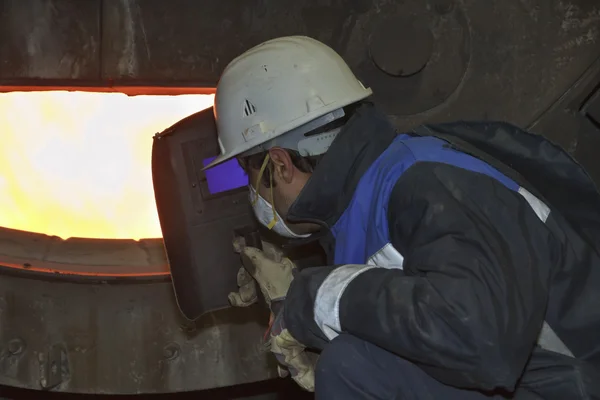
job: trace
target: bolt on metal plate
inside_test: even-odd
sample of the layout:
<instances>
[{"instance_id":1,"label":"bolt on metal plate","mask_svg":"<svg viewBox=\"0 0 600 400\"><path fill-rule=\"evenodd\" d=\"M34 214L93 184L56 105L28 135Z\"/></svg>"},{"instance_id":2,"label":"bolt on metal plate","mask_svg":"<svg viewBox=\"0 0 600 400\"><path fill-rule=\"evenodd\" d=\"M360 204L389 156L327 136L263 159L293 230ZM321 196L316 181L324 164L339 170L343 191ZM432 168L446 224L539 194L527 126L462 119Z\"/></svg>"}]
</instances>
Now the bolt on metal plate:
<instances>
[{"instance_id":1,"label":"bolt on metal plate","mask_svg":"<svg viewBox=\"0 0 600 400\"><path fill-rule=\"evenodd\" d=\"M39 353L38 358L40 365L40 384L43 389L49 390L57 386L68 379L69 375L69 369L66 349L61 345L53 345L47 353Z\"/></svg>"}]
</instances>

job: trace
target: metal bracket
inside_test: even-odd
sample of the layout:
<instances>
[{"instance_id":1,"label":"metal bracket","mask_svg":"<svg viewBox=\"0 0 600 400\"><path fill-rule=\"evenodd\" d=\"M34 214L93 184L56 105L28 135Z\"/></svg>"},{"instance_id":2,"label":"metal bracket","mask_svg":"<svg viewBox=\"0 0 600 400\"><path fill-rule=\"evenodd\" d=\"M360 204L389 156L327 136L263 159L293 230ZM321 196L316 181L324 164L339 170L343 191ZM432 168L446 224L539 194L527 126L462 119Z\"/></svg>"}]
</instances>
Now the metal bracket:
<instances>
[{"instance_id":1,"label":"metal bracket","mask_svg":"<svg viewBox=\"0 0 600 400\"><path fill-rule=\"evenodd\" d=\"M585 102L580 111L586 116L594 123L596 127L600 127L600 84L598 84L588 97Z\"/></svg>"},{"instance_id":2,"label":"metal bracket","mask_svg":"<svg viewBox=\"0 0 600 400\"><path fill-rule=\"evenodd\" d=\"M66 350L63 345L57 344L58 345L53 345L47 353L39 353L38 358L40 366L40 384L43 390L49 390L57 386L68 379L70 374Z\"/></svg>"},{"instance_id":3,"label":"metal bracket","mask_svg":"<svg viewBox=\"0 0 600 400\"><path fill-rule=\"evenodd\" d=\"M14 338L8 342L5 348L0 347L0 375L9 376L13 374L18 367L19 361L24 352L25 352L26 346L25 342L20 338Z\"/></svg>"}]
</instances>

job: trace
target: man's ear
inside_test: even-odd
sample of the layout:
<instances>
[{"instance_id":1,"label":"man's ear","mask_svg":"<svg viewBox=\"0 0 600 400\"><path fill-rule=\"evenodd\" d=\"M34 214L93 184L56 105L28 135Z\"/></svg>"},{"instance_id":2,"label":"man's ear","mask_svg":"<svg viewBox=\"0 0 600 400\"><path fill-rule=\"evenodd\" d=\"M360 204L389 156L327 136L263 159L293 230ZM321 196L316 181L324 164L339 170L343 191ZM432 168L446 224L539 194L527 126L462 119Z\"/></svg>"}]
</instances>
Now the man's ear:
<instances>
[{"instance_id":1,"label":"man's ear","mask_svg":"<svg viewBox=\"0 0 600 400\"><path fill-rule=\"evenodd\" d=\"M293 179L295 171L295 167L293 163L289 153L284 149L277 147L269 149L269 153L273 167L274 180L276 176L280 180L286 183L290 183Z\"/></svg>"}]
</instances>

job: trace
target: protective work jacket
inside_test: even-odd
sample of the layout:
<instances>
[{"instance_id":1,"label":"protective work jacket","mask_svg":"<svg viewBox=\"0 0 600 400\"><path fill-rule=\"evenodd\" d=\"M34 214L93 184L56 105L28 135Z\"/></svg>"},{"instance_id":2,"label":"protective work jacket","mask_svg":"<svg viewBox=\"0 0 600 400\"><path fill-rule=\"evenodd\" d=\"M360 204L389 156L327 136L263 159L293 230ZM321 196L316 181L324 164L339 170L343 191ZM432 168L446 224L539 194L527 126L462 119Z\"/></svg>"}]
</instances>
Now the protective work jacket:
<instances>
[{"instance_id":1,"label":"protective work jacket","mask_svg":"<svg viewBox=\"0 0 600 400\"><path fill-rule=\"evenodd\" d=\"M302 343L318 349L344 331L410 360L441 382L457 387L509 391L521 386L545 399L573 399L600 398L600 196L586 173L569 155L540 136L530 134L514 126L496 122L468 122L423 126L410 133L398 134L388 120L367 102L357 110L319 164L287 216L291 222L310 221L324 226L321 240L333 266L305 269L295 277L285 303L284 319L290 332Z\"/></svg>"}]
</instances>

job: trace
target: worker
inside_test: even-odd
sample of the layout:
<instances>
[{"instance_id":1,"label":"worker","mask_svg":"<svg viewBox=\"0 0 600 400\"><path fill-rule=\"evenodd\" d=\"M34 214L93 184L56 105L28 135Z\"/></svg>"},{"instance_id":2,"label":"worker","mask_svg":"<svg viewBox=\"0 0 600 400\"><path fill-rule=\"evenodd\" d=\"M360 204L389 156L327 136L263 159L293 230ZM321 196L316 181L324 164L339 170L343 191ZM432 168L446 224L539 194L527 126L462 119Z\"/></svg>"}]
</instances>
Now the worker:
<instances>
[{"instance_id":1,"label":"worker","mask_svg":"<svg viewBox=\"0 0 600 400\"><path fill-rule=\"evenodd\" d=\"M236 157L249 176L249 198L259 223L298 244L318 240L328 255L328 266L296 270L290 260L238 243L248 273L256 280L273 313L270 348L299 384L315 393L317 399L568 399L600 399L600 196L586 172L562 150L543 138L502 122L461 122L419 126L410 132L398 133L385 115L368 99L373 92L358 80L340 56L327 45L305 36L274 38L247 51L227 65L217 86L214 110L221 154L209 167ZM308 349L321 352L315 367L307 353Z\"/></svg>"}]
</instances>

